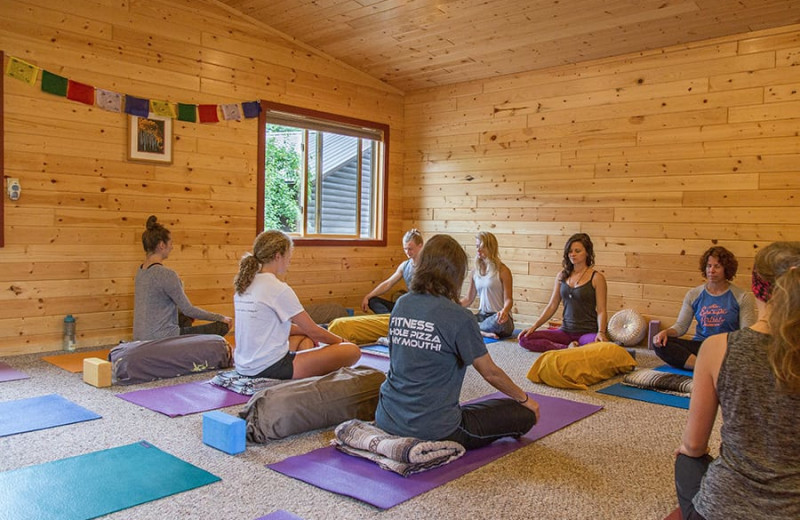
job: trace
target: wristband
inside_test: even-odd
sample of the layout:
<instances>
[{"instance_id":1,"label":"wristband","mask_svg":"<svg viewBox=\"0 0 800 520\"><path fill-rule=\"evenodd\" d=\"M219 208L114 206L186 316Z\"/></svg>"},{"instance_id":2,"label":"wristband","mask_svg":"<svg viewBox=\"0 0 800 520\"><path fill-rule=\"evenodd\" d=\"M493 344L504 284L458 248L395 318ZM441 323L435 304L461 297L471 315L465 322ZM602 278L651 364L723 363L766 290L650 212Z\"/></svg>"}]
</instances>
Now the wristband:
<instances>
[{"instance_id":1,"label":"wristband","mask_svg":"<svg viewBox=\"0 0 800 520\"><path fill-rule=\"evenodd\" d=\"M522 404L526 403L529 399L530 396L527 393L525 399L521 401L517 401L518 404Z\"/></svg>"}]
</instances>

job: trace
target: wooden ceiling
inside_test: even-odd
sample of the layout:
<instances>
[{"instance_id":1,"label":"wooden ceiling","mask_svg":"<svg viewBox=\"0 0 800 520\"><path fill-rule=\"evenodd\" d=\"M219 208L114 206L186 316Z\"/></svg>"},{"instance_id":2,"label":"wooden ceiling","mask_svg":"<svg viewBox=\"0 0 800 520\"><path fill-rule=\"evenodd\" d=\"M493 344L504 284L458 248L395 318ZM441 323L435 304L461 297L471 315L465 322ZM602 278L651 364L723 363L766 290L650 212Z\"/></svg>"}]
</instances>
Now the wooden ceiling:
<instances>
[{"instance_id":1,"label":"wooden ceiling","mask_svg":"<svg viewBox=\"0 0 800 520\"><path fill-rule=\"evenodd\" d=\"M800 0L219 0L224 4L289 36L348 64L403 91L407 91L603 58L800 22Z\"/></svg>"}]
</instances>

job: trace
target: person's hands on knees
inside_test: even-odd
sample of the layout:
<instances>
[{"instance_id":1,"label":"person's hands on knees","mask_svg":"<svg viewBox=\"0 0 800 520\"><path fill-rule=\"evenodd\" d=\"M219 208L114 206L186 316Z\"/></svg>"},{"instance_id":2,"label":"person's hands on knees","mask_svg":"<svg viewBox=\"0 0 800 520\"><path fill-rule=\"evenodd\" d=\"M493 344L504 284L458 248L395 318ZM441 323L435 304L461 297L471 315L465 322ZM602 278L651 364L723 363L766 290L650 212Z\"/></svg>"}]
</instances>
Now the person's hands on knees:
<instances>
[{"instance_id":1,"label":"person's hands on knees","mask_svg":"<svg viewBox=\"0 0 800 520\"><path fill-rule=\"evenodd\" d=\"M667 339L668 337L666 329L659 332L653 336L652 342L653 346L662 347L666 345Z\"/></svg>"}]
</instances>

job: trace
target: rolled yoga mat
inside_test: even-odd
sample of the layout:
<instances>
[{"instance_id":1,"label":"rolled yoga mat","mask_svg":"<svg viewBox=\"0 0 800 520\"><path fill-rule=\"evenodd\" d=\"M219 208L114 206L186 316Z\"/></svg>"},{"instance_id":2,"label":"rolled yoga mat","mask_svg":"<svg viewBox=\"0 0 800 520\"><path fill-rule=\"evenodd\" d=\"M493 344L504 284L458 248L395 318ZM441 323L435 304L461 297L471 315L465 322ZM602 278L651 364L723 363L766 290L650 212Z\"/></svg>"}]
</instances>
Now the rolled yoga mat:
<instances>
[{"instance_id":1,"label":"rolled yoga mat","mask_svg":"<svg viewBox=\"0 0 800 520\"><path fill-rule=\"evenodd\" d=\"M375 463L365 459L344 454L331 446L318 449L303 455L295 456L267 466L276 471L329 491L357 499L382 509L387 509L444 484L594 413L599 411L602 407L559 398L529 393L540 404L540 421L524 436L518 440L507 438L499 440L483 448L468 451L461 458L442 466L406 477L381 468ZM476 400L504 397L500 392Z\"/></svg>"},{"instance_id":2,"label":"rolled yoga mat","mask_svg":"<svg viewBox=\"0 0 800 520\"><path fill-rule=\"evenodd\" d=\"M30 377L28 375L11 367L11 366L4 362L0 362L0 382L4 382L24 379L28 379Z\"/></svg>"},{"instance_id":3,"label":"rolled yoga mat","mask_svg":"<svg viewBox=\"0 0 800 520\"><path fill-rule=\"evenodd\" d=\"M0 519L27 520L54 518L61 520L86 520L219 481L219 477L160 450L145 440L136 443L0 473Z\"/></svg>"},{"instance_id":4,"label":"rolled yoga mat","mask_svg":"<svg viewBox=\"0 0 800 520\"><path fill-rule=\"evenodd\" d=\"M212 384L207 382L193 382L116 394L119 398L171 417L181 416L243 404L249 401L250 396L237 393Z\"/></svg>"},{"instance_id":5,"label":"rolled yoga mat","mask_svg":"<svg viewBox=\"0 0 800 520\"><path fill-rule=\"evenodd\" d=\"M0 437L82 422L101 418L101 416L72 402L57 394L49 394L42 396L4 402L0 403Z\"/></svg>"}]
</instances>

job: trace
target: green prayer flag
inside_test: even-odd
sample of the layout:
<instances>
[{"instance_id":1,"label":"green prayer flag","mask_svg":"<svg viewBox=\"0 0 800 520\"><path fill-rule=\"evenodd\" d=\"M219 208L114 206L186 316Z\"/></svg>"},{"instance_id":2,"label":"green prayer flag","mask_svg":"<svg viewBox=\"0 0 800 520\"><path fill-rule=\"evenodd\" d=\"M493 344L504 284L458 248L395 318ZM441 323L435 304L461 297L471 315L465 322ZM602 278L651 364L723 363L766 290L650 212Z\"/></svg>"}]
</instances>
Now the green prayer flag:
<instances>
[{"instance_id":1,"label":"green prayer flag","mask_svg":"<svg viewBox=\"0 0 800 520\"><path fill-rule=\"evenodd\" d=\"M46 70L42 70L42 74L41 91L64 97L67 95L68 79L49 72Z\"/></svg>"},{"instance_id":2,"label":"green prayer flag","mask_svg":"<svg viewBox=\"0 0 800 520\"><path fill-rule=\"evenodd\" d=\"M177 119L183 121L192 122L196 122L197 115L196 104L188 104L178 103L178 114Z\"/></svg>"}]
</instances>

